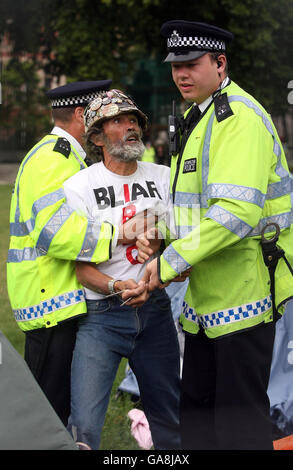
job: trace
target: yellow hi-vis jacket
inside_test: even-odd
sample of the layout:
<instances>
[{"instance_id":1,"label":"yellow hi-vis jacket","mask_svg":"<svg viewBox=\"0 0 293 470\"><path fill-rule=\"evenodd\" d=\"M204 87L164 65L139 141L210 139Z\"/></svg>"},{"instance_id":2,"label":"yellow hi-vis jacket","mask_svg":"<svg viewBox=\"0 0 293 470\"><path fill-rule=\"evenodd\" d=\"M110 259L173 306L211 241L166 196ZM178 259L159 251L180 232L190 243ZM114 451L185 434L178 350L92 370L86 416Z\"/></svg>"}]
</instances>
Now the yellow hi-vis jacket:
<instances>
[{"instance_id":1,"label":"yellow hi-vis jacket","mask_svg":"<svg viewBox=\"0 0 293 470\"><path fill-rule=\"evenodd\" d=\"M98 225L72 210L67 204L62 186L63 182L86 166L82 159L66 139L53 135L47 135L31 149L20 166L16 180L10 208L10 241L7 264L7 283L9 297L16 321L23 331L45 327L51 327L74 316L86 313L86 306L84 292L75 275L75 260L100 263L111 258L111 245L115 230L109 222Z\"/></svg>"},{"instance_id":2,"label":"yellow hi-vis jacket","mask_svg":"<svg viewBox=\"0 0 293 470\"><path fill-rule=\"evenodd\" d=\"M217 106L212 103L193 130L180 154L172 158L170 186L174 203L177 237L164 251L159 260L159 273L162 283L171 280L179 273L192 266L192 271L180 318L184 330L195 335L201 325L208 337L215 338L272 320L272 301L270 293L270 279L268 269L264 263L260 241L262 228L269 222L277 223L281 230L278 245L285 251L287 259L292 263L293 255L292 210L290 195L290 177L284 152L275 128L269 115L255 99L232 82L220 92L227 101ZM275 276L276 282L276 304L282 313L281 303L293 295L293 278L282 258L278 264ZM268 236L275 230L271 226Z\"/></svg>"}]
</instances>

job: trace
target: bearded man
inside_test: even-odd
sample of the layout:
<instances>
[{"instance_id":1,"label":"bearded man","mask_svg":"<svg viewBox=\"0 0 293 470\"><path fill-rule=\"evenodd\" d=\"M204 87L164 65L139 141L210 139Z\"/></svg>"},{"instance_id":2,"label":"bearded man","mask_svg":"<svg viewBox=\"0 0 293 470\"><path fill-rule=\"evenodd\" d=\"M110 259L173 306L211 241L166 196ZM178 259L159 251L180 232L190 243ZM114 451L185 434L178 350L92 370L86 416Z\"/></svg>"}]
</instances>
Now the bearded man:
<instances>
[{"instance_id":1,"label":"bearded man","mask_svg":"<svg viewBox=\"0 0 293 470\"><path fill-rule=\"evenodd\" d=\"M154 449L180 449L179 427L179 394L180 372L178 339L171 311L169 298L163 289L158 289L149 294L146 286L141 280L147 263L140 262L135 241L129 245L118 244L113 240L115 248L109 261L98 265L79 261L76 269L78 280L84 285L88 314L79 323L72 367L72 398L69 428L76 440L95 450L99 448L101 433L115 376L122 357L128 358L130 366L137 378L143 408L150 427ZM139 161L145 149L141 137L148 120L130 98L117 89L102 93L88 105L84 114L88 157L98 157L99 161L71 178L63 185L69 205L96 221L108 220L120 226L138 214L150 211L160 219L169 204L169 168L151 163Z\"/></svg>"}]
</instances>

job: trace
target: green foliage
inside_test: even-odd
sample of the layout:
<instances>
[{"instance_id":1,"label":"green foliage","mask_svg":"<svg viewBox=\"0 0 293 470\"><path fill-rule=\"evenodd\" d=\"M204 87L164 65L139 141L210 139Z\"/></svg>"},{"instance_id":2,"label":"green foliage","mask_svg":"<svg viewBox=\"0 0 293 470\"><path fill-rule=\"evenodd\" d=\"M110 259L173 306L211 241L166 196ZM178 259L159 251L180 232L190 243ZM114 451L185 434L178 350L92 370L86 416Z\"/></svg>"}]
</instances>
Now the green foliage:
<instances>
[{"instance_id":1,"label":"green foliage","mask_svg":"<svg viewBox=\"0 0 293 470\"><path fill-rule=\"evenodd\" d=\"M23 354L24 342L24 335L17 326L13 316L10 304L8 298L6 280L6 264L9 240L9 210L12 191L12 185L0 185L0 196L1 200L0 213L0 218L1 222L0 229L0 330L8 339L13 345L16 350L21 354Z\"/></svg>"},{"instance_id":2,"label":"green foliage","mask_svg":"<svg viewBox=\"0 0 293 470\"><path fill-rule=\"evenodd\" d=\"M0 107L0 113L2 144L2 150L10 148L11 144L10 136L17 140L18 149L26 149L35 144L39 137L43 135L50 124L50 117L47 108L47 100L45 101L44 91L39 86L39 79L36 73L36 67L34 63L30 61L21 61L13 58L2 71L2 104Z\"/></svg>"},{"instance_id":3,"label":"green foliage","mask_svg":"<svg viewBox=\"0 0 293 470\"><path fill-rule=\"evenodd\" d=\"M160 62L166 53L165 43L160 36L160 26L165 21L176 18L209 22L228 29L234 32L235 38L228 52L231 76L250 92L274 113L282 113L287 105L287 83L292 78L293 56L290 49L293 39L293 2L286 0L271 3L264 0L206 0L202 2L198 0L185 0L183 9L181 1L170 2L169 0L136 2L128 0L106 0L95 2L88 0L65 0L57 2L55 27L58 32L54 46L56 53L56 73L64 73L71 79L113 77L114 81L120 83L122 70L121 63L126 64L128 75L133 76L135 61L141 57L156 57Z\"/></svg>"},{"instance_id":4,"label":"green foliage","mask_svg":"<svg viewBox=\"0 0 293 470\"><path fill-rule=\"evenodd\" d=\"M88 0L64 0L60 2L56 1L57 13L52 19L52 25L58 33L53 47L56 52L55 71L57 75L65 74L69 80L101 78L111 77L117 83L120 78L120 63L125 62L133 71L135 60L145 52L145 37L150 27L149 19L142 10L143 6L137 6L137 2L125 1L107 1L95 2Z\"/></svg>"},{"instance_id":5,"label":"green foliage","mask_svg":"<svg viewBox=\"0 0 293 470\"><path fill-rule=\"evenodd\" d=\"M235 37L229 53L231 68L231 76L256 97L271 113L282 114L287 106L287 84L292 75L293 63L293 57L289 50L288 44L292 44L293 36L292 24L293 20L293 3L287 0L281 0L277 2L265 2L261 0L247 0L237 3L232 0L223 0L224 5L230 12L227 28L234 32Z\"/></svg>"},{"instance_id":6,"label":"green foliage","mask_svg":"<svg viewBox=\"0 0 293 470\"><path fill-rule=\"evenodd\" d=\"M135 65L138 59L152 58L160 62L166 54L164 41L160 35L160 26L165 21L176 18L209 22L228 29L234 33L235 38L228 52L231 77L263 103L272 113L281 114L287 105L287 82L292 79L293 61L291 47L293 36L293 2L289 0L280 0L276 2L268 2L264 0L206 0L202 2L198 0L186 0L183 5L180 0L143 0L139 2L132 0L20 0L13 2L3 0L0 9L0 30L8 30L15 41L15 50L25 49L35 53L37 49L47 61L45 67L47 73L57 76L66 75L69 81L113 77L115 87L125 80L125 68L130 82L135 72Z\"/></svg>"},{"instance_id":7,"label":"green foliage","mask_svg":"<svg viewBox=\"0 0 293 470\"><path fill-rule=\"evenodd\" d=\"M14 1L8 0L1 0L0 5L0 38L4 32L8 33L9 37L13 42L13 49L15 56L28 51L37 53L40 45L39 38L40 25L42 25L43 15L44 11L42 7L44 3L48 3L47 0L18 0Z\"/></svg>"}]
</instances>

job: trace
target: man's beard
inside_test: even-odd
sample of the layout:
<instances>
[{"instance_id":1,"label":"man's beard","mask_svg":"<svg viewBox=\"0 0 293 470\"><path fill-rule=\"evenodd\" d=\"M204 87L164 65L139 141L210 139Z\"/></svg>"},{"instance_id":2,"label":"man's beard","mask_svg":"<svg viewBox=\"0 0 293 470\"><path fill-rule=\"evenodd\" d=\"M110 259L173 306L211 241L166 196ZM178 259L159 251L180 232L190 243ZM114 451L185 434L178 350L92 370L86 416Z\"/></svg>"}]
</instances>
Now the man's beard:
<instances>
[{"instance_id":1,"label":"man's beard","mask_svg":"<svg viewBox=\"0 0 293 470\"><path fill-rule=\"evenodd\" d=\"M109 154L114 158L121 161L125 162L129 162L137 160L142 157L145 150L145 147L139 136L136 132L129 132L124 136L123 140L115 143L111 143L108 138L104 134L104 140L105 146ZM135 143L129 144L128 145L127 140L131 137L139 138Z\"/></svg>"}]
</instances>

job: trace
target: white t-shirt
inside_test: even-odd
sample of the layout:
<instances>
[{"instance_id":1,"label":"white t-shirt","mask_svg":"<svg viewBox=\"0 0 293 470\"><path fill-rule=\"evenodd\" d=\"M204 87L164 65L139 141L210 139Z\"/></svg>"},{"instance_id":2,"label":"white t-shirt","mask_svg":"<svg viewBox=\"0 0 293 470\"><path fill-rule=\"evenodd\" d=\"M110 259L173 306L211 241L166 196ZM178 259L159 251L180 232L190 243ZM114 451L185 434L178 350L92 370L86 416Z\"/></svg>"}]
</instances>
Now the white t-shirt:
<instances>
[{"instance_id":1,"label":"white t-shirt","mask_svg":"<svg viewBox=\"0 0 293 470\"><path fill-rule=\"evenodd\" d=\"M64 184L64 188L68 204L74 209L92 219L99 224L107 220L117 227L135 215L147 209L149 213L154 213L164 220L171 207L169 187L170 171L169 167L146 162L137 161L137 171L127 177L114 173L107 169L103 162L96 163L87 168L82 170L67 180ZM100 271L114 278L123 280L132 279L137 281L142 277L146 264L142 264L137 261L137 250L134 241L134 245L116 245L113 251L112 258L106 262L100 263L97 267ZM105 296L85 288L86 299L100 299Z\"/></svg>"}]
</instances>

